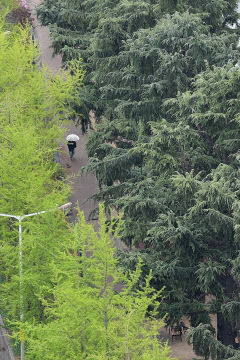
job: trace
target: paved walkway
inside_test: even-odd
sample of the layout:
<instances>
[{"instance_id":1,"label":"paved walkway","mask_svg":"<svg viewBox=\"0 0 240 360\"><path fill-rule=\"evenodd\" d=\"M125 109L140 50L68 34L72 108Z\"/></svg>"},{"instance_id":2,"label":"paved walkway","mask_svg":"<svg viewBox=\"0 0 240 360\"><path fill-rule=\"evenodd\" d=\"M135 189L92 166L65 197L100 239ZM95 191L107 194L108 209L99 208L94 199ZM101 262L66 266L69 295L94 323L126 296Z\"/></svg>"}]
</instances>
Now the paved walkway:
<instances>
[{"instance_id":1,"label":"paved walkway","mask_svg":"<svg viewBox=\"0 0 240 360\"><path fill-rule=\"evenodd\" d=\"M14 360L14 357L12 349L11 349L9 341L6 330L5 330L3 322L1 315L0 316L0 360Z\"/></svg>"},{"instance_id":2,"label":"paved walkway","mask_svg":"<svg viewBox=\"0 0 240 360\"><path fill-rule=\"evenodd\" d=\"M80 208L84 213L87 220L91 212L91 211L95 209L97 205L94 201L89 198L97 192L98 187L96 178L94 175L85 173L81 174L81 170L83 166L87 165L88 159L86 148L87 135L82 135L80 128L73 125L68 127L68 133L73 133L78 135L80 139L77 143L77 145L72 161L70 160L66 144L62 144L62 152L60 157L60 161L62 165L66 170L69 177L69 181L72 187L71 196L70 200L73 204L74 209L78 203ZM93 223L96 220L92 220Z\"/></svg>"},{"instance_id":3,"label":"paved walkway","mask_svg":"<svg viewBox=\"0 0 240 360\"><path fill-rule=\"evenodd\" d=\"M66 168L67 172L70 176L69 182L71 183L72 188L70 200L73 204L74 209L78 204L80 208L84 213L87 220L92 211L96 208L97 204L93 200L89 199L92 195L96 194L98 189L97 178L92 174L81 174L81 170L83 166L87 165L88 159L86 148L87 135L82 135L80 127L76 127L73 123L69 123L68 133L74 133L79 135L80 139L77 143L77 146L72 162L69 158L66 142L63 143L60 155L60 161L64 168ZM52 56L53 50L52 52L51 43L49 35L49 28L41 26L37 19L35 9L43 0L28 0L28 3L31 10L32 16L34 18L33 25L35 36L38 42L41 54L40 58L42 63L55 73L59 71L62 65L61 56ZM127 247L118 239L115 239L115 246L122 249ZM97 220L91 219L91 222L97 230Z\"/></svg>"},{"instance_id":4,"label":"paved walkway","mask_svg":"<svg viewBox=\"0 0 240 360\"><path fill-rule=\"evenodd\" d=\"M67 173L71 176L72 189L70 201L73 203L73 207L76 207L78 203L82 211L84 211L85 217L88 218L89 214L96 206L93 200L88 200L88 198L97 192L97 181L95 176L90 174L88 175L80 175L81 168L87 164L88 158L85 146L87 137L85 134L84 137L81 133L80 127L75 127L71 122L68 129L68 133L74 133L79 135L80 139L77 146L73 160L71 162L68 155L68 151L66 143L63 143L62 148L62 152L60 155L60 160L63 166L67 169ZM38 42L41 54L40 57L41 63L46 66L55 73L59 71L62 65L61 57L59 55L53 57L53 51L51 47L51 43L49 33L49 28L41 26L36 16L36 8L43 0L27 0L33 17L33 27L35 36Z\"/></svg>"},{"instance_id":5,"label":"paved walkway","mask_svg":"<svg viewBox=\"0 0 240 360\"><path fill-rule=\"evenodd\" d=\"M40 60L41 58L41 63L47 66L51 71L56 72L61 68L62 64L61 56L59 55L52 57L53 52L51 46L50 38L49 33L49 29L46 27L41 26L38 20L37 19L36 12L35 10L37 6L41 4L42 0L27 0L27 2L31 11L32 17L33 19L34 17L33 23L33 27L35 36L39 44L40 49L41 53Z\"/></svg>"}]
</instances>

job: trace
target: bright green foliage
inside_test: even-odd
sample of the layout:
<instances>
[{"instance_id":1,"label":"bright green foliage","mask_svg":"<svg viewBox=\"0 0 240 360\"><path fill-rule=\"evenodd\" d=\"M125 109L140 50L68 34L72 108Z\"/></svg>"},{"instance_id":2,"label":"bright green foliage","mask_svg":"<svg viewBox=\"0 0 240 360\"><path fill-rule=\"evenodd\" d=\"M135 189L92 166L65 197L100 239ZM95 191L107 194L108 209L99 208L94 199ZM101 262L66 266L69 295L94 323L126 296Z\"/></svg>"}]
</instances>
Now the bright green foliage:
<instances>
[{"instance_id":1,"label":"bright green foliage","mask_svg":"<svg viewBox=\"0 0 240 360\"><path fill-rule=\"evenodd\" d=\"M16 6L16 1L14 0L0 0L0 9L3 10L9 10L15 6Z\"/></svg>"},{"instance_id":2,"label":"bright green foliage","mask_svg":"<svg viewBox=\"0 0 240 360\"><path fill-rule=\"evenodd\" d=\"M64 130L59 125L62 120L67 119L71 112L67 105L73 100L75 86L81 86L83 73L79 67L73 65L74 69L74 76L59 74L55 76L47 73L46 69L37 70L34 62L38 56L38 51L29 38L29 29L16 29L9 35L2 33L0 38L1 44L0 64L1 72L0 85L1 89L0 102L1 157L0 161L1 181L1 197L0 202L2 211L19 214L43 210L48 197L54 199L55 203L59 201L56 197L57 190L61 183L54 182L54 174L57 170L57 166L52 164L53 155L58 146L56 140L61 139ZM63 200L65 196L63 192L60 196Z\"/></svg>"},{"instance_id":3,"label":"bright green foliage","mask_svg":"<svg viewBox=\"0 0 240 360\"><path fill-rule=\"evenodd\" d=\"M46 323L36 326L25 323L24 334L27 345L27 359L38 359L55 360L64 358L69 359L145 359L160 359L165 360L170 359L168 355L169 349L167 345L159 344L157 338L158 329L163 323L153 319L160 304L157 300L162 292L157 292L150 286L151 274L148 275L140 288L138 285L141 274L141 261L134 272L129 273L127 277L117 266L118 261L114 256L115 251L111 234L114 227L114 236L118 236L119 230L114 221L106 223L103 206L100 206L99 229L96 233L91 225L86 224L83 213L79 213L78 222L70 233L69 244L71 251L64 254L62 264L55 264L55 278L56 284L51 294L51 300L45 303L46 309L44 313L46 318Z\"/></svg>"},{"instance_id":4,"label":"bright green foliage","mask_svg":"<svg viewBox=\"0 0 240 360\"><path fill-rule=\"evenodd\" d=\"M71 63L72 75L65 73L54 76L42 67L38 69L34 62L38 60L38 51L35 45L31 42L28 28L24 29L16 27L8 35L4 31L0 33L0 140L0 213L15 215L22 215L41 211L56 210L57 206L66 203L69 195L69 189L62 180L62 170L53 160L64 132L63 123L72 113L70 104L74 100L76 88L82 84L83 72L77 62ZM40 286L46 284L46 288L54 286L51 271L51 265L57 252L65 248L65 243L67 228L61 214L54 212L24 219L22 223L23 235L22 253L23 259L23 269L22 286L24 319L39 321L43 318L43 306L37 296ZM0 217L0 271L2 283L1 288L1 306L7 314L8 319L13 320L18 319L20 314L19 271L18 222L15 218Z\"/></svg>"}]
</instances>

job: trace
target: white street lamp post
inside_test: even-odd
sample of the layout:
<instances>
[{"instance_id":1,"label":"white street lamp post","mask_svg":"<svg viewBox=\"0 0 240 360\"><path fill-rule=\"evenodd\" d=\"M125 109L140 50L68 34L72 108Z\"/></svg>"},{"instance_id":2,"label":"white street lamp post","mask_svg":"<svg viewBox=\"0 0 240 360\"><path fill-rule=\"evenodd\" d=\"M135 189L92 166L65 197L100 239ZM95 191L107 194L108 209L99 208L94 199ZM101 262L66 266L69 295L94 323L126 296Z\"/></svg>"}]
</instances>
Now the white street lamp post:
<instances>
[{"instance_id":1,"label":"white street lamp post","mask_svg":"<svg viewBox=\"0 0 240 360\"><path fill-rule=\"evenodd\" d=\"M37 215L58 210L64 210L70 207L71 207L72 203L70 202L56 208L44 211L34 213L20 216L7 214L0 214L0 216L7 217L9 217L17 219L19 223L19 262L20 268L19 272L20 278L20 321L23 321L23 304L22 283L22 275L23 271L22 262L22 220L26 218L27 217L29 217ZM21 360L24 360L24 342L21 338Z\"/></svg>"}]
</instances>

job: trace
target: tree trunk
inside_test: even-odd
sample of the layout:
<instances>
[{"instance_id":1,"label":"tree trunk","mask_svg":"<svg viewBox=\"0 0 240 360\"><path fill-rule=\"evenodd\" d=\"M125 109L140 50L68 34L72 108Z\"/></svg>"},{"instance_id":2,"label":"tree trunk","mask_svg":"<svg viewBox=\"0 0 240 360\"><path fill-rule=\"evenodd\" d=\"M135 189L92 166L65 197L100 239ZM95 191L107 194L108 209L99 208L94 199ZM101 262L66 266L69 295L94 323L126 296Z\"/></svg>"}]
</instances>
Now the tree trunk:
<instances>
[{"instance_id":1,"label":"tree trunk","mask_svg":"<svg viewBox=\"0 0 240 360\"><path fill-rule=\"evenodd\" d=\"M236 348L237 346L235 339L237 335L236 329L233 328L233 324L231 322L224 318L221 312L217 312L217 340L218 340L223 344L227 346L230 345ZM225 276L221 276L219 277L219 281L223 287L224 295L230 299L232 299L234 288L234 281L230 274L226 274Z\"/></svg>"},{"instance_id":2,"label":"tree trunk","mask_svg":"<svg viewBox=\"0 0 240 360\"><path fill-rule=\"evenodd\" d=\"M236 336L236 330L234 330L232 324L224 318L220 312L218 313L217 314L217 340L221 342L223 344L227 346L230 345L236 348L235 338Z\"/></svg>"}]
</instances>

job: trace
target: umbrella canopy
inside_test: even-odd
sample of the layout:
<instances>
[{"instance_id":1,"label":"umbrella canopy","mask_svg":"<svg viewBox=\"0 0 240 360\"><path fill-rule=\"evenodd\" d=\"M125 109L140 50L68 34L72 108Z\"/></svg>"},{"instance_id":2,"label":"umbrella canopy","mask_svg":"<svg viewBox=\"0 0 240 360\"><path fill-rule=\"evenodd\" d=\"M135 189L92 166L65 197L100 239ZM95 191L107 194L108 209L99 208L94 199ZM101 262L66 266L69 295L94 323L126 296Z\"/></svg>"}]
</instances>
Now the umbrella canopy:
<instances>
[{"instance_id":1,"label":"umbrella canopy","mask_svg":"<svg viewBox=\"0 0 240 360\"><path fill-rule=\"evenodd\" d=\"M67 141L78 141L79 140L79 136L78 136L75 134L69 134L66 138Z\"/></svg>"}]
</instances>

